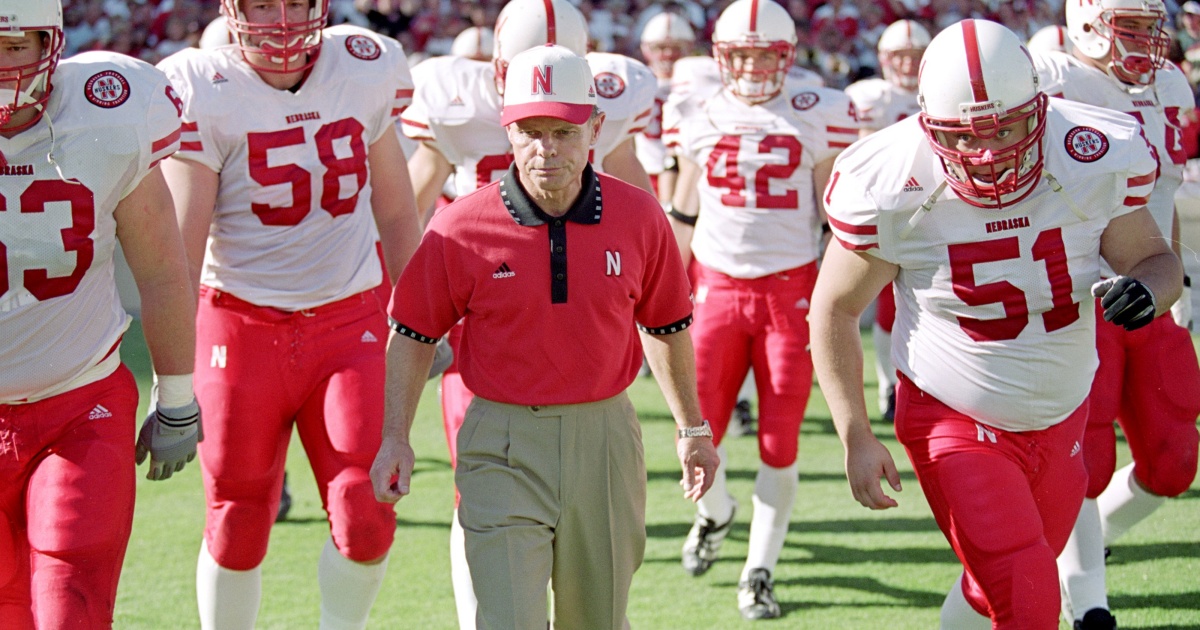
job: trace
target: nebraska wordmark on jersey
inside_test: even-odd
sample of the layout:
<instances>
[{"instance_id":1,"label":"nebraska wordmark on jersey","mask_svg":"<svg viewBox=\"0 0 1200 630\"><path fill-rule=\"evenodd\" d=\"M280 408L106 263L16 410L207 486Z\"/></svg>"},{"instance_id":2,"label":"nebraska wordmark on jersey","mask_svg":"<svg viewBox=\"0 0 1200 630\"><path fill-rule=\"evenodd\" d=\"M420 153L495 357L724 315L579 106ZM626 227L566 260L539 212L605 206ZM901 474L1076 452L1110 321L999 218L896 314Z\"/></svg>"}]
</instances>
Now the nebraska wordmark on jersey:
<instances>
[{"instance_id":1,"label":"nebraska wordmark on jersey","mask_svg":"<svg viewBox=\"0 0 1200 630\"><path fill-rule=\"evenodd\" d=\"M238 47L182 51L159 63L185 100L183 142L176 158L195 161L220 174L212 237L208 240L201 282L255 304L294 311L329 303L378 286L383 276L374 243L379 239L372 214L368 148L385 133L394 133L394 121L411 100L412 84L404 52L396 41L354 26L325 28L320 57L296 92L269 87L243 60Z\"/></svg>"},{"instance_id":2,"label":"nebraska wordmark on jersey","mask_svg":"<svg viewBox=\"0 0 1200 630\"><path fill-rule=\"evenodd\" d=\"M916 92L903 90L890 81L876 77L857 81L845 88L845 92L854 102L860 122L865 129L876 131L921 112Z\"/></svg>"},{"instance_id":3,"label":"nebraska wordmark on jersey","mask_svg":"<svg viewBox=\"0 0 1200 630\"><path fill-rule=\"evenodd\" d=\"M500 178L514 160L505 129L500 125L502 100L495 88L493 64L452 57L436 57L424 61L413 68L413 78L417 87L413 102L401 118L403 132L409 137L433 145L455 168L454 178L457 194L461 196ZM593 52L587 56L596 84L597 104L605 114L605 121L592 154L592 164L600 171L604 157L621 143L641 132L650 119L656 79L645 65L624 56Z\"/></svg>"},{"instance_id":4,"label":"nebraska wordmark on jersey","mask_svg":"<svg viewBox=\"0 0 1200 630\"><path fill-rule=\"evenodd\" d=\"M807 88L783 93L762 104L749 106L724 90L706 100L692 98L668 102L664 115L664 137L668 147L703 169L699 181L700 210L692 242L693 255L705 266L735 278L756 278L807 264L817 259L818 219L812 167L836 155L858 138L859 130L852 103L843 92L825 88Z\"/></svg>"},{"instance_id":5,"label":"nebraska wordmark on jersey","mask_svg":"<svg viewBox=\"0 0 1200 630\"><path fill-rule=\"evenodd\" d=\"M946 188L928 213L918 209L946 177L915 116L876 133L839 156L826 193L826 208L835 237L848 249L866 252L901 267L896 280L897 314L893 332L892 356L895 366L921 388L954 409L991 426L1010 431L1040 430L1059 423L1087 397L1098 361L1095 346L1095 313L1089 287L1100 278L1099 238L1111 219L1142 207L1154 185L1156 165L1150 149L1131 118L1106 110L1051 98L1044 142L1045 168L1063 188L1057 193L1044 177L1028 198L1004 210L975 208ZM916 212L924 212L910 233L902 235Z\"/></svg>"},{"instance_id":6,"label":"nebraska wordmark on jersey","mask_svg":"<svg viewBox=\"0 0 1200 630\"><path fill-rule=\"evenodd\" d=\"M1157 183L1147 205L1161 232L1169 238L1174 215L1174 194L1182 183L1183 170L1187 157L1182 145L1182 122L1194 105L1192 92L1183 73L1172 63L1157 70L1155 83L1144 90L1126 86L1099 69L1094 68L1068 54L1057 52L1033 54L1042 90L1048 94L1129 114L1137 119L1158 156L1160 170ZM1115 275L1106 267L1106 275Z\"/></svg>"},{"instance_id":7,"label":"nebraska wordmark on jersey","mask_svg":"<svg viewBox=\"0 0 1200 630\"><path fill-rule=\"evenodd\" d=\"M120 303L115 284L112 258L116 243L114 212L119 202L134 190L155 165L179 147L180 101L165 76L149 65L126 56L103 52L88 52L60 62L52 78L54 88L41 122L10 139L0 138L0 149L8 162L0 170L0 194L8 211L0 214L0 331L0 403L27 402L52 396L104 378L116 370L120 360L116 347L130 320ZM53 122L53 136L46 120Z\"/></svg>"}]
</instances>

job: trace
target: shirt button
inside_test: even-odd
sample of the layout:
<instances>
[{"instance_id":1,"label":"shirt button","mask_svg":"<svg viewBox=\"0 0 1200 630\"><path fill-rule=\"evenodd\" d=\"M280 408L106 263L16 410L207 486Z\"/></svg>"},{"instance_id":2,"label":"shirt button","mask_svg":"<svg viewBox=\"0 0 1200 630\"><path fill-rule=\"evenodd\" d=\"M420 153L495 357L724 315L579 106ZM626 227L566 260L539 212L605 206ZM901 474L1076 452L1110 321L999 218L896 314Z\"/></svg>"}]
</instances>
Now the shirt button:
<instances>
[{"instance_id":1,"label":"shirt button","mask_svg":"<svg viewBox=\"0 0 1200 630\"><path fill-rule=\"evenodd\" d=\"M557 227L562 225L562 221L560 220L555 220L554 225L555 226Z\"/></svg>"},{"instance_id":2,"label":"shirt button","mask_svg":"<svg viewBox=\"0 0 1200 630\"><path fill-rule=\"evenodd\" d=\"M561 246L556 246L555 248L555 252L558 253L562 253L563 251L563 247Z\"/></svg>"},{"instance_id":3,"label":"shirt button","mask_svg":"<svg viewBox=\"0 0 1200 630\"><path fill-rule=\"evenodd\" d=\"M531 406L530 409L535 412L540 410L540 406Z\"/></svg>"},{"instance_id":4,"label":"shirt button","mask_svg":"<svg viewBox=\"0 0 1200 630\"><path fill-rule=\"evenodd\" d=\"M562 280L564 279L564 274L558 273L560 274L556 274L556 279L561 281Z\"/></svg>"}]
</instances>

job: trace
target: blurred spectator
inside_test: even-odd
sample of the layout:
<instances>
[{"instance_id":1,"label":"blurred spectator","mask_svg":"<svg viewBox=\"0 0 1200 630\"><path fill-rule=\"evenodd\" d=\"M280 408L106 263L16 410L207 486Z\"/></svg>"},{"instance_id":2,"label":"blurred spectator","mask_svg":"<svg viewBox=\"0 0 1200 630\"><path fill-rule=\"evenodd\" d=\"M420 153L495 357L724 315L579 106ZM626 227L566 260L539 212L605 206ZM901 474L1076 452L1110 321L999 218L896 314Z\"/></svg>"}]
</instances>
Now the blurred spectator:
<instances>
[{"instance_id":1,"label":"blurred spectator","mask_svg":"<svg viewBox=\"0 0 1200 630\"><path fill-rule=\"evenodd\" d=\"M1183 59L1180 65L1187 77L1195 93L1200 82L1200 3L1195 0L1189 0L1182 5L1179 20L1181 28L1176 31L1174 38L1179 42L1182 53Z\"/></svg>"},{"instance_id":2,"label":"blurred spectator","mask_svg":"<svg viewBox=\"0 0 1200 630\"><path fill-rule=\"evenodd\" d=\"M64 57L83 51L104 47L108 42L111 36L110 20L105 16L104 0L86 0L86 2L71 5L70 10L64 14L65 28L65 42Z\"/></svg>"},{"instance_id":3,"label":"blurred spectator","mask_svg":"<svg viewBox=\"0 0 1200 630\"><path fill-rule=\"evenodd\" d=\"M836 30L842 41L849 41L853 46L853 40L857 34L859 26L860 13L857 7L842 0L830 0L819 7L812 13L812 29L819 33L831 27Z\"/></svg>"}]
</instances>

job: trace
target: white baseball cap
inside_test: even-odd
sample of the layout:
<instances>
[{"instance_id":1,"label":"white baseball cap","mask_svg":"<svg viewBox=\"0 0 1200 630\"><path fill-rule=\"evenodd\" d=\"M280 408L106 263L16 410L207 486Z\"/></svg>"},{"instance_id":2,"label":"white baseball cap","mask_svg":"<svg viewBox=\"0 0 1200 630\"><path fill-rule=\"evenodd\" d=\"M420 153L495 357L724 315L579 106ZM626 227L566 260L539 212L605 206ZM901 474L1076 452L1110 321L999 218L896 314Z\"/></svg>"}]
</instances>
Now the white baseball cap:
<instances>
[{"instance_id":1,"label":"white baseball cap","mask_svg":"<svg viewBox=\"0 0 1200 630\"><path fill-rule=\"evenodd\" d=\"M596 98L593 75L587 60L563 46L546 44L521 52L512 58L505 73L504 100L501 121L503 126L528 118L543 116L553 117L577 125L585 123L591 115L596 103Z\"/></svg>"}]
</instances>

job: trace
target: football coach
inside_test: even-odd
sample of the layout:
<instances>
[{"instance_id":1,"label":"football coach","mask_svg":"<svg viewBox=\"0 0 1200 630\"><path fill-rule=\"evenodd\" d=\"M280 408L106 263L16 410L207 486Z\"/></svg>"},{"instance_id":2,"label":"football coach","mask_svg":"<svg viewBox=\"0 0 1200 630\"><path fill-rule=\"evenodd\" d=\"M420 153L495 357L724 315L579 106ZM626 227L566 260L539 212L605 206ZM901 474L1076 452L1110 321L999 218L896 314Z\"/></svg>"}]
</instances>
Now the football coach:
<instances>
[{"instance_id":1,"label":"football coach","mask_svg":"<svg viewBox=\"0 0 1200 630\"><path fill-rule=\"evenodd\" d=\"M408 494L414 459L408 436L437 340L461 319L465 322L459 362L465 384L476 393L458 437L459 455L455 474L467 559L479 604L477 619L479 629L516 630L547 627L547 583L552 581L556 628L618 630L624 626L630 583L645 554L646 475L639 423L625 390L637 375L643 349L678 425L677 447L685 496L696 501L709 487L719 460L697 402L688 282L668 223L655 198L637 188L594 171L587 158L605 117L597 108L592 74L586 60L563 48L547 44L513 57L504 80L502 120L513 148L514 164L503 178L442 208L430 222L421 244L398 281L391 301L384 434L371 474L377 499L393 503Z\"/></svg>"}]
</instances>

